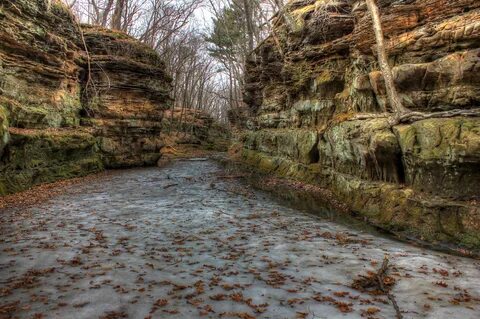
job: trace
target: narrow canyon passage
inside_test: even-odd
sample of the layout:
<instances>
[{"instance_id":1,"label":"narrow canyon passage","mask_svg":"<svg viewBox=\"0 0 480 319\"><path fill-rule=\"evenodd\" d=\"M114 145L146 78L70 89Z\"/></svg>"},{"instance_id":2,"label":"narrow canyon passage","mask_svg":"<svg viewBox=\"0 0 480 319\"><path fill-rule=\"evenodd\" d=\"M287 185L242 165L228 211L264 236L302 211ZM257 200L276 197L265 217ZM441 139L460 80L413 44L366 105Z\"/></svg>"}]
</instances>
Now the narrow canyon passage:
<instances>
[{"instance_id":1,"label":"narrow canyon passage","mask_svg":"<svg viewBox=\"0 0 480 319\"><path fill-rule=\"evenodd\" d=\"M379 268L386 253L390 256L391 276L396 282L391 291L405 318L478 318L480 308L480 263L476 260L452 256L415 247L389 239L358 226L345 226L341 223L284 205L265 193L252 190L236 178L226 178L228 173L214 161L197 159L178 161L166 167L115 171L92 181L69 186L62 195L52 197L47 203L24 209L18 207L0 213L0 297L0 318L363 318L395 318L395 310L385 295L374 295L350 288L355 279Z\"/></svg>"}]
</instances>

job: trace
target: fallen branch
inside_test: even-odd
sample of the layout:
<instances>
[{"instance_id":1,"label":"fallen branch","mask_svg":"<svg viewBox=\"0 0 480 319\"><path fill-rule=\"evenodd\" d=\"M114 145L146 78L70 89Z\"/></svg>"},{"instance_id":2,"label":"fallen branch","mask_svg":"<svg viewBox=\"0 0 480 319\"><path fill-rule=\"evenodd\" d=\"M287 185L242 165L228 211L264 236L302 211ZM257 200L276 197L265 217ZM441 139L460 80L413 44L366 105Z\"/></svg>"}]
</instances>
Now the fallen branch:
<instances>
[{"instance_id":1,"label":"fallen branch","mask_svg":"<svg viewBox=\"0 0 480 319\"><path fill-rule=\"evenodd\" d=\"M386 289L384 284L385 278L385 276L388 270L389 265L389 261L388 256L385 256L383 261L382 266L377 274L377 280L379 284L380 288L380 289L388 298L391 302L396 312L396 315L397 319L402 319L403 317L400 310L398 305L394 297L389 291L389 289Z\"/></svg>"},{"instance_id":2,"label":"fallen branch","mask_svg":"<svg viewBox=\"0 0 480 319\"><path fill-rule=\"evenodd\" d=\"M248 197L252 195L250 192L246 191L241 191L233 189L224 188L220 188L216 187L216 185L212 183L210 186L211 186L211 189L224 192L229 193L246 197Z\"/></svg>"},{"instance_id":3,"label":"fallen branch","mask_svg":"<svg viewBox=\"0 0 480 319\"><path fill-rule=\"evenodd\" d=\"M403 317L401 311L395 299L394 295L390 293L390 289L395 283L394 279L388 276L387 275L389 268L389 260L388 256L385 256L381 266L376 273L370 272L366 275L360 275L360 278L354 280L352 287L358 290L364 291L368 291L372 292L379 291L385 295L386 295L392 304L396 312L396 319L402 319Z\"/></svg>"},{"instance_id":4,"label":"fallen branch","mask_svg":"<svg viewBox=\"0 0 480 319\"><path fill-rule=\"evenodd\" d=\"M249 174L239 174L235 175L219 175L215 177L218 179L232 179L243 178L249 176Z\"/></svg>"}]
</instances>

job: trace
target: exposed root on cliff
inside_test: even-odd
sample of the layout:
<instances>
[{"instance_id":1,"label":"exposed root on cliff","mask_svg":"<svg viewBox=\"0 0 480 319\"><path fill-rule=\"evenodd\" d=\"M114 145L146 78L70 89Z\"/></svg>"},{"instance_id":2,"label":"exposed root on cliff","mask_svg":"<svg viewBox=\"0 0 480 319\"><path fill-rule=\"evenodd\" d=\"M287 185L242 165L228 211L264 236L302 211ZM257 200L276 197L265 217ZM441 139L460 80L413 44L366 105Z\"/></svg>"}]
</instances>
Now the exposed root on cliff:
<instances>
[{"instance_id":1,"label":"exposed root on cliff","mask_svg":"<svg viewBox=\"0 0 480 319\"><path fill-rule=\"evenodd\" d=\"M84 47L87 65L87 72L86 81L83 94L84 94L85 102L83 107L88 116L93 117L94 115L94 111L91 106L91 102L100 96L100 92L93 80L92 73L92 59L85 37L84 32L78 21L77 22L79 28L79 32L83 47ZM100 64L96 63L96 65L105 76L108 83L107 87L107 91L111 86L110 78ZM90 91L93 91L93 95L89 96Z\"/></svg>"},{"instance_id":2,"label":"exposed root on cliff","mask_svg":"<svg viewBox=\"0 0 480 319\"><path fill-rule=\"evenodd\" d=\"M448 118L460 116L469 117L480 117L480 108L476 108L468 110L457 109L448 111L434 112L433 113L415 112L413 111L401 114L387 113L378 113L358 114L352 115L344 119L344 121L364 120L371 119L385 118L389 120L389 125L394 126L400 124L412 123L418 121L434 118Z\"/></svg>"},{"instance_id":3,"label":"exposed root on cliff","mask_svg":"<svg viewBox=\"0 0 480 319\"><path fill-rule=\"evenodd\" d=\"M387 275L390 266L389 263L389 259L387 255L385 255L382 265L376 273L372 272L368 272L367 275L359 275L361 276L353 281L352 287L358 290L363 291L367 291L373 294L385 294L392 304L395 310L397 319L401 319L403 318L402 314L393 294L389 293L391 289L395 283L395 279Z\"/></svg>"},{"instance_id":4,"label":"exposed root on cliff","mask_svg":"<svg viewBox=\"0 0 480 319\"><path fill-rule=\"evenodd\" d=\"M436 112L432 113L414 112L409 112L399 116L398 123L411 123L417 121L433 118L449 118L459 116L472 117L476 117L480 116L480 108L473 108L475 109L465 110L457 109L449 111Z\"/></svg>"},{"instance_id":5,"label":"exposed root on cliff","mask_svg":"<svg viewBox=\"0 0 480 319\"><path fill-rule=\"evenodd\" d=\"M87 61L87 80L85 86L84 92L85 96L85 100L87 101L89 100L88 95L89 88L92 84L93 89L96 91L95 84L93 83L91 73L92 75L91 59L89 50L85 40L84 34L78 22L77 21L80 37L84 48ZM90 107L88 107L88 101L84 106L84 110L86 111L89 116L92 116Z\"/></svg>"}]
</instances>

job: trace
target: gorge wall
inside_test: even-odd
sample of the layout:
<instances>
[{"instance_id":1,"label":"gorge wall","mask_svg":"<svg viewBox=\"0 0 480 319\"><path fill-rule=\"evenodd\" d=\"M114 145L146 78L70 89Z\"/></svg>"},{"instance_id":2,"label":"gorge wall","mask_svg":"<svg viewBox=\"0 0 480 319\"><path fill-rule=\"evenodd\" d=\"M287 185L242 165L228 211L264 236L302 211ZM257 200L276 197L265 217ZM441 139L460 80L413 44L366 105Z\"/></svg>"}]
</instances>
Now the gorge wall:
<instances>
[{"instance_id":1,"label":"gorge wall","mask_svg":"<svg viewBox=\"0 0 480 319\"><path fill-rule=\"evenodd\" d=\"M163 111L172 105L169 95L171 78L166 74L164 65L156 52L123 33L86 26L80 27L66 7L59 0L5 0L0 3L0 195L23 190L37 184L98 172L104 168L149 165L155 164L159 158L162 145L161 133Z\"/></svg>"},{"instance_id":2,"label":"gorge wall","mask_svg":"<svg viewBox=\"0 0 480 319\"><path fill-rule=\"evenodd\" d=\"M376 225L406 237L411 236L432 242L453 242L468 248L480 248L480 123L480 117L459 116L409 121L392 126L383 114L389 110L382 74L379 70L375 54L375 40L371 20L364 1L330 0L293 0L273 21L274 31L254 52L248 59L244 99L248 107L241 121L243 129L238 138L237 154L244 162L264 172L319 185L329 190L356 214ZM451 110L472 110L480 107L480 2L475 0L379 0L388 53L393 69L395 83L405 106L411 110L428 113ZM379 114L379 117L360 119L359 115Z\"/></svg>"},{"instance_id":3,"label":"gorge wall","mask_svg":"<svg viewBox=\"0 0 480 319\"><path fill-rule=\"evenodd\" d=\"M216 151L225 152L228 150L231 134L228 128L224 125L214 120L212 116L201 110L196 110L184 109L176 107L165 112L162 130L166 147L165 152L176 151L171 148L187 150L199 149L207 151Z\"/></svg>"}]
</instances>

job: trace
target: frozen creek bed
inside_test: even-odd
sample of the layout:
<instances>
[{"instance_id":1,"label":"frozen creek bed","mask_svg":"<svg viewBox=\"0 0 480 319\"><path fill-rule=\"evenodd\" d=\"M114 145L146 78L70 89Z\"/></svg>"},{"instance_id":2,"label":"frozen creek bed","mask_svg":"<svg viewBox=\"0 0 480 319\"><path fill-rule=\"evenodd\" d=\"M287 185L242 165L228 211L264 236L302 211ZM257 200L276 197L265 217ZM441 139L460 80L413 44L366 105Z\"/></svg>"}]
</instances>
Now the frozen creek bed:
<instances>
[{"instance_id":1,"label":"frozen creek bed","mask_svg":"<svg viewBox=\"0 0 480 319\"><path fill-rule=\"evenodd\" d=\"M415 247L392 240L358 227L349 226L284 205L263 192L251 190L235 178L226 178L225 173L214 161L177 161L167 167L116 171L92 182L77 184L67 187L64 195L53 197L46 203L25 209L19 208L0 212L0 318L325 318L395 318L395 311L385 295L373 295L350 288L354 279L370 270L378 269L385 254L390 255L391 275L397 282L391 290L405 318L480 318L480 263L476 260L452 256Z\"/></svg>"}]
</instances>

